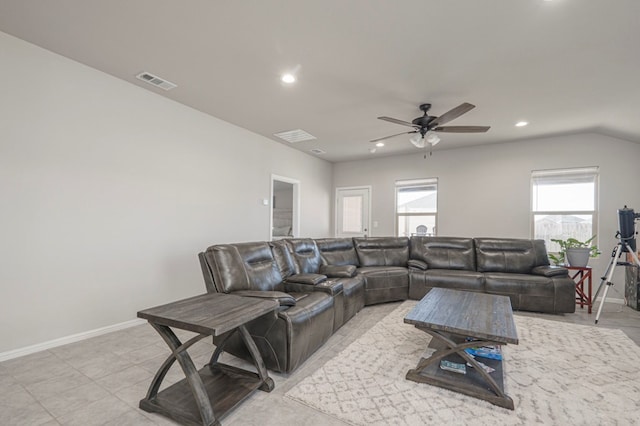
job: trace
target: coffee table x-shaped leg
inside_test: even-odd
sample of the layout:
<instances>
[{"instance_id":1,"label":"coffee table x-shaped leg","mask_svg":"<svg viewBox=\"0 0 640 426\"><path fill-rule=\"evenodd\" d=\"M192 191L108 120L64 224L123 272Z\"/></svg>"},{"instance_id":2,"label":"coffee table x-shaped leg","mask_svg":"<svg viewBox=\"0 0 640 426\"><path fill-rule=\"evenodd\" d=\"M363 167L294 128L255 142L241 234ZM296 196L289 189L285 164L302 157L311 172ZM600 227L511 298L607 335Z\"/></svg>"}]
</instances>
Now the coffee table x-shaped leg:
<instances>
[{"instance_id":1,"label":"coffee table x-shaped leg","mask_svg":"<svg viewBox=\"0 0 640 426\"><path fill-rule=\"evenodd\" d=\"M458 342L447 333L422 327L416 325L417 328L433 337L429 347L437 349L431 356L420 360L415 369L409 370L406 375L406 379L422 383L427 383L486 400L496 405L513 410L514 406L513 400L504 393L501 361L493 360L497 381L469 354L464 350L471 347L499 345L499 343L486 340L477 340L467 341L463 338ZM452 373L439 368L439 361L453 355L454 353L467 363L472 366L473 370L467 369L467 374Z\"/></svg>"}]
</instances>

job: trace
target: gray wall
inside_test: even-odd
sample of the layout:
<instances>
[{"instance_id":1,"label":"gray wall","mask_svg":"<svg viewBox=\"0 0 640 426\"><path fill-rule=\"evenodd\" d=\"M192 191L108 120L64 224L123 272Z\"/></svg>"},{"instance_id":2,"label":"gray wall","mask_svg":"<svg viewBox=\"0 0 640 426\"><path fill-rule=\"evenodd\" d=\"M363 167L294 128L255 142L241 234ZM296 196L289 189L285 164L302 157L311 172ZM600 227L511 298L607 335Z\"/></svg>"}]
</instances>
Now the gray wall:
<instances>
[{"instance_id":1,"label":"gray wall","mask_svg":"<svg viewBox=\"0 0 640 426\"><path fill-rule=\"evenodd\" d=\"M596 134L581 134L461 149L436 151L425 159L422 153L402 156L379 158L334 164L334 187L372 185L372 221L378 221L379 227L372 229L372 236L393 235L395 231L394 198L395 180L431 177L439 178L438 211L438 234L444 236L485 236L530 238L530 176L532 170L590 166L600 166L599 228L598 242L603 254L589 263L593 268L596 287L610 259L610 254L617 241L614 237L617 230L617 209L627 205L640 213L640 191L637 186L640 181L640 144L630 142ZM614 289L608 297L621 299L624 291L623 268L617 268Z\"/></svg>"},{"instance_id":2,"label":"gray wall","mask_svg":"<svg viewBox=\"0 0 640 426\"><path fill-rule=\"evenodd\" d=\"M204 285L196 253L215 243L270 239L270 204L264 207L261 200L270 198L271 174L287 176L301 181L301 234L319 238L330 234L331 182L332 165L164 98L146 90L117 79L0 32L0 239L0 323L2 327L0 353L135 319L137 310L204 292Z\"/></svg>"}]
</instances>

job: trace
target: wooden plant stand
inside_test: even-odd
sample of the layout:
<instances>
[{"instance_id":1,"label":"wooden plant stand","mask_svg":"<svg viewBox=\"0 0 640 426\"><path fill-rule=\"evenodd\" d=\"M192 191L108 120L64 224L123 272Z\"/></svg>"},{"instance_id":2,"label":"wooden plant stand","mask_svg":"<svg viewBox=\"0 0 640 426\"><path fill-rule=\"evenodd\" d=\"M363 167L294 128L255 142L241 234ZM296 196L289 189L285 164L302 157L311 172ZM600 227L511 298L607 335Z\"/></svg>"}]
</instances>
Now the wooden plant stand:
<instances>
[{"instance_id":1,"label":"wooden plant stand","mask_svg":"<svg viewBox=\"0 0 640 426\"><path fill-rule=\"evenodd\" d=\"M566 267L570 272L570 277L576 282L576 304L579 304L581 308L588 307L588 313L591 314L593 305L592 294L592 268L588 266L584 267L566 266Z\"/></svg>"}]
</instances>

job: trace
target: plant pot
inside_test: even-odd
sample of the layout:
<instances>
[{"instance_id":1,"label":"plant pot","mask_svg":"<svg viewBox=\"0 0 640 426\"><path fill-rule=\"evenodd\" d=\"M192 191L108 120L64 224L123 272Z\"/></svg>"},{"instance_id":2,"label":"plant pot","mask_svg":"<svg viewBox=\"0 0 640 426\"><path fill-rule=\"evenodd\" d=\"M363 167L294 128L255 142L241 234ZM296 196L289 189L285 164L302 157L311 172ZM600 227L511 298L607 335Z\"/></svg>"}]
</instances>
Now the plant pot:
<instances>
[{"instance_id":1,"label":"plant pot","mask_svg":"<svg viewBox=\"0 0 640 426\"><path fill-rule=\"evenodd\" d=\"M580 267L586 267L588 263L591 251L591 249L587 247L583 248L568 248L566 251L566 258L569 266Z\"/></svg>"}]
</instances>

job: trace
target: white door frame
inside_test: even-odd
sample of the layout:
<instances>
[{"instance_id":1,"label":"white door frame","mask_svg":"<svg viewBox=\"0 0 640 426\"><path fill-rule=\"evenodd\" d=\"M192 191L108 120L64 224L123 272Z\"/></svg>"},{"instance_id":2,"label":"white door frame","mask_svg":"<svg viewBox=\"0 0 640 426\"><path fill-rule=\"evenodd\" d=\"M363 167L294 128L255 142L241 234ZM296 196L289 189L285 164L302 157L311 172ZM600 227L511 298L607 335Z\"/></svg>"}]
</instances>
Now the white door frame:
<instances>
[{"instance_id":1,"label":"white door frame","mask_svg":"<svg viewBox=\"0 0 640 426\"><path fill-rule=\"evenodd\" d=\"M270 219L269 224L269 241L272 241L273 227L273 205L272 205L274 197L274 180L289 183L293 185L293 190L292 233L294 237L300 237L300 181L296 179L291 178L274 174L271 174L270 193L269 206L270 204L269 215Z\"/></svg>"},{"instance_id":2,"label":"white door frame","mask_svg":"<svg viewBox=\"0 0 640 426\"><path fill-rule=\"evenodd\" d=\"M371 236L371 225L372 221L371 217L372 189L372 185L367 185L363 186L356 186L340 187L336 187L334 205L334 236L338 237L338 200L340 191L353 190L368 190L368 204L366 207L368 211L367 214L368 220L366 224L366 236Z\"/></svg>"}]
</instances>

